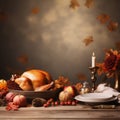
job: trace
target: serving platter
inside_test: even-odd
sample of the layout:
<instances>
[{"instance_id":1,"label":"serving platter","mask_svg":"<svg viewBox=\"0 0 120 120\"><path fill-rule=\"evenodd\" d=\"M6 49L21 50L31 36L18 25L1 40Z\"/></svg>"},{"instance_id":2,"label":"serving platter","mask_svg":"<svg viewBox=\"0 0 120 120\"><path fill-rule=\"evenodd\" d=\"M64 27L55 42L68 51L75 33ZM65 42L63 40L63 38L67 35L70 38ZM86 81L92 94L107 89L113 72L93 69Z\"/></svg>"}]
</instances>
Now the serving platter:
<instances>
[{"instance_id":1,"label":"serving platter","mask_svg":"<svg viewBox=\"0 0 120 120\"><path fill-rule=\"evenodd\" d=\"M54 100L57 96L58 97L59 92L63 89L60 88L55 90L39 91L29 91L17 90L9 89L9 92L14 92L12 93L24 95L27 99L41 98L47 99L54 98Z\"/></svg>"}]
</instances>

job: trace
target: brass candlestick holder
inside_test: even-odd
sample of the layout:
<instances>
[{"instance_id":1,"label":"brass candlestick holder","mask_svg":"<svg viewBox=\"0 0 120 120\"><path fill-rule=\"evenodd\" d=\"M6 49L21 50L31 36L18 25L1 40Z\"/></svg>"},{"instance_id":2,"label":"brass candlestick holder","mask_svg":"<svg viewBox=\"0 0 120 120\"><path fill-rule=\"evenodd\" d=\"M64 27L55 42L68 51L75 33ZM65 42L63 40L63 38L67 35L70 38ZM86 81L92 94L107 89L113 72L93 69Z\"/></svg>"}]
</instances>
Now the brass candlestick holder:
<instances>
[{"instance_id":1,"label":"brass candlestick holder","mask_svg":"<svg viewBox=\"0 0 120 120\"><path fill-rule=\"evenodd\" d=\"M92 88L91 92L94 92L96 88L95 87L95 83L97 79L96 77L96 73L98 68L97 66L93 67L89 67L89 68L91 72L91 78L92 84Z\"/></svg>"}]
</instances>

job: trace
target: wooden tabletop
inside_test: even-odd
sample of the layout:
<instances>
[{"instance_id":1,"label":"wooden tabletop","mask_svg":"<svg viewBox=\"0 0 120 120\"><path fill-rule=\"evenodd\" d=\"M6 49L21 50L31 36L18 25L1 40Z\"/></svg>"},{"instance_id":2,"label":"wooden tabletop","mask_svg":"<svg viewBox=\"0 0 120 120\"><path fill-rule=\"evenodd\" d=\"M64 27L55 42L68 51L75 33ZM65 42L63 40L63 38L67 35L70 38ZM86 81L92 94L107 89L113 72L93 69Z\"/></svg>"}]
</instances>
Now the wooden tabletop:
<instances>
[{"instance_id":1,"label":"wooden tabletop","mask_svg":"<svg viewBox=\"0 0 120 120\"><path fill-rule=\"evenodd\" d=\"M61 106L45 107L31 107L19 108L19 110L17 111L6 111L5 107L0 107L0 120L22 120L20 119L29 120L61 120L70 120L87 119L91 120L104 119L104 120L109 119L113 120L114 119L118 119L120 120L120 106L118 106L114 108L108 108L104 109L102 108L98 109L94 109L89 106L85 105L79 105L81 104L74 106Z\"/></svg>"}]
</instances>

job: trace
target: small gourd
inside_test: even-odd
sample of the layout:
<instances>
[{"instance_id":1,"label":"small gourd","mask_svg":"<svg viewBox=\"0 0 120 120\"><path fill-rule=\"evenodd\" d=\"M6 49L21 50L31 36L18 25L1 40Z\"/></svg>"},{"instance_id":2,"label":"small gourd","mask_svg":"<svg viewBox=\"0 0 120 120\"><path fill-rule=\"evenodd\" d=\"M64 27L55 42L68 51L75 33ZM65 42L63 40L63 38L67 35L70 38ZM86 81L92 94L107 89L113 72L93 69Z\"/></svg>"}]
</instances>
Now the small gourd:
<instances>
[{"instance_id":1,"label":"small gourd","mask_svg":"<svg viewBox=\"0 0 120 120\"><path fill-rule=\"evenodd\" d=\"M59 95L59 100L65 102L73 99L72 93L71 95L69 92L65 91L61 91Z\"/></svg>"},{"instance_id":2,"label":"small gourd","mask_svg":"<svg viewBox=\"0 0 120 120\"><path fill-rule=\"evenodd\" d=\"M7 90L8 88L7 89L7 84L6 80L2 79L0 79L0 91L3 90Z\"/></svg>"},{"instance_id":3,"label":"small gourd","mask_svg":"<svg viewBox=\"0 0 120 120\"><path fill-rule=\"evenodd\" d=\"M32 106L36 107L40 107L44 105L46 102L47 101L43 98L34 98L32 101Z\"/></svg>"}]
</instances>

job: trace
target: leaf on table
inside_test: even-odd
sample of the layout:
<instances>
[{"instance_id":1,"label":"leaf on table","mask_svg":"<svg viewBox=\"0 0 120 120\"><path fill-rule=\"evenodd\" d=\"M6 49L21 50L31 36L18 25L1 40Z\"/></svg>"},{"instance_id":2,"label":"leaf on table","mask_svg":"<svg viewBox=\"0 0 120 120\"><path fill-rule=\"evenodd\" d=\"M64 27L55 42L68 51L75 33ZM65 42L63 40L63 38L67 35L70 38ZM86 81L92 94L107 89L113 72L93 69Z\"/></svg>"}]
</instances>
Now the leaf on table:
<instances>
[{"instance_id":1,"label":"leaf on table","mask_svg":"<svg viewBox=\"0 0 120 120\"><path fill-rule=\"evenodd\" d=\"M18 62L24 64L28 63L28 56L26 55L22 55L18 57L17 60Z\"/></svg>"},{"instance_id":2,"label":"leaf on table","mask_svg":"<svg viewBox=\"0 0 120 120\"><path fill-rule=\"evenodd\" d=\"M87 8L91 8L94 4L94 0L86 0L85 5Z\"/></svg>"},{"instance_id":3,"label":"leaf on table","mask_svg":"<svg viewBox=\"0 0 120 120\"><path fill-rule=\"evenodd\" d=\"M40 8L36 7L32 9L32 14L38 14L40 10L38 9Z\"/></svg>"},{"instance_id":4,"label":"leaf on table","mask_svg":"<svg viewBox=\"0 0 120 120\"><path fill-rule=\"evenodd\" d=\"M20 106L13 103L15 102L9 102L6 107L7 112L8 111L13 110L13 111L17 111L19 107Z\"/></svg>"},{"instance_id":5,"label":"leaf on table","mask_svg":"<svg viewBox=\"0 0 120 120\"><path fill-rule=\"evenodd\" d=\"M93 36L88 36L88 37L83 40L83 41L85 45L86 46L87 46L93 42L94 40L93 41Z\"/></svg>"},{"instance_id":6,"label":"leaf on table","mask_svg":"<svg viewBox=\"0 0 120 120\"><path fill-rule=\"evenodd\" d=\"M78 79L81 80L87 80L87 79L86 75L82 73L78 73L77 76Z\"/></svg>"},{"instance_id":7,"label":"leaf on table","mask_svg":"<svg viewBox=\"0 0 120 120\"><path fill-rule=\"evenodd\" d=\"M2 11L0 11L0 21L4 22L5 20L6 22L7 17L8 17L6 13Z\"/></svg>"},{"instance_id":8,"label":"leaf on table","mask_svg":"<svg viewBox=\"0 0 120 120\"><path fill-rule=\"evenodd\" d=\"M80 5L78 1L76 0L71 0L70 4L70 8L75 9L78 7L80 7Z\"/></svg>"},{"instance_id":9,"label":"leaf on table","mask_svg":"<svg viewBox=\"0 0 120 120\"><path fill-rule=\"evenodd\" d=\"M101 14L97 16L97 20L99 20L101 24L105 24L106 23L110 20L110 16L106 14L102 13L104 14Z\"/></svg>"},{"instance_id":10,"label":"leaf on table","mask_svg":"<svg viewBox=\"0 0 120 120\"><path fill-rule=\"evenodd\" d=\"M112 32L117 30L118 26L118 22L110 21L108 25L107 26L108 30Z\"/></svg>"}]
</instances>

